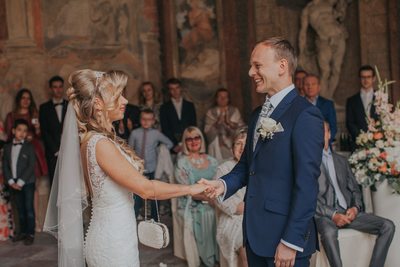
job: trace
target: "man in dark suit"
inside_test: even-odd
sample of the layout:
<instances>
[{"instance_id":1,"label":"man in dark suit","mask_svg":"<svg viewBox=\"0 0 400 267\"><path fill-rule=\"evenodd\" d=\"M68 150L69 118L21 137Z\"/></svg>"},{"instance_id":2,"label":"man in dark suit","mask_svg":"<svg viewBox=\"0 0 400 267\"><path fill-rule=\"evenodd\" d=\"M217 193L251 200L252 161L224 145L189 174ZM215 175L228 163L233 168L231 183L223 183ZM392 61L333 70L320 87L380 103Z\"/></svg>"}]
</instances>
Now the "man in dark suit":
<instances>
[{"instance_id":1,"label":"man in dark suit","mask_svg":"<svg viewBox=\"0 0 400 267\"><path fill-rule=\"evenodd\" d=\"M324 247L329 262L331 266L342 267L338 239L338 229L345 228L349 228L368 233L378 235L369 266L377 267L384 266L385 260L392 240L394 235L395 227L392 221L370 214L365 213L361 211L362 204L361 193L358 185L354 177L347 159L332 151L329 147L330 134L329 125L326 121L324 124L325 134L325 143L321 168L321 175L318 180L319 184L319 191L316 215L315 215L318 231L321 236L321 241Z\"/></svg>"},{"instance_id":2,"label":"man in dark suit","mask_svg":"<svg viewBox=\"0 0 400 267\"><path fill-rule=\"evenodd\" d=\"M12 131L13 135L13 141L4 146L3 165L3 172L5 180L10 188L12 200L15 204L18 210L19 226L20 231L13 240L16 241L24 240L24 245L30 245L34 242L35 224L34 202L35 180L34 170L36 158L35 153L34 146L26 140L28 132L28 122L22 119L17 119L14 123Z\"/></svg>"},{"instance_id":3,"label":"man in dark suit","mask_svg":"<svg viewBox=\"0 0 400 267\"><path fill-rule=\"evenodd\" d=\"M168 88L171 99L167 102L162 105L160 109L160 120L162 132L174 143L173 152L177 153L181 151L181 147L179 144L181 140L183 132L187 127L192 126L196 126L196 112L193 103L183 99L182 94L181 81L175 78L171 78L166 83Z\"/></svg>"},{"instance_id":4,"label":"man in dark suit","mask_svg":"<svg viewBox=\"0 0 400 267\"><path fill-rule=\"evenodd\" d=\"M363 65L359 70L359 75L361 87L360 92L352 96L347 99L346 108L346 125L349 132L352 138L352 149L355 150L355 141L361 130L365 132L368 130L368 117L375 119L379 118L375 111L374 100L374 92L373 85L376 78L375 69L368 65Z\"/></svg>"},{"instance_id":5,"label":"man in dark suit","mask_svg":"<svg viewBox=\"0 0 400 267\"><path fill-rule=\"evenodd\" d=\"M318 76L312 74L308 74L304 79L304 88L306 99L311 103L319 108L323 116L325 121L328 121L331 131L331 136L330 145L333 142L336 135L337 129L336 111L334 106L334 102L319 95L321 90L320 81Z\"/></svg>"},{"instance_id":6,"label":"man in dark suit","mask_svg":"<svg viewBox=\"0 0 400 267\"><path fill-rule=\"evenodd\" d=\"M140 109L139 107L132 104L128 104L127 103L125 111L123 120L115 121L113 124L116 131L116 134L123 139L127 141L128 141L131 132L135 129L140 127Z\"/></svg>"},{"instance_id":7,"label":"man in dark suit","mask_svg":"<svg viewBox=\"0 0 400 267\"><path fill-rule=\"evenodd\" d=\"M47 163L48 165L50 184L52 184L54 174L58 155L59 151L62 130L64 119L66 113L68 102L63 98L64 94L64 80L59 76L53 76L49 81L49 87L52 97L48 102L46 102L40 106L39 115L40 126L41 128L42 139L44 143Z\"/></svg>"},{"instance_id":8,"label":"man in dark suit","mask_svg":"<svg viewBox=\"0 0 400 267\"><path fill-rule=\"evenodd\" d=\"M255 267L276 266L309 266L309 259L317 247L317 236L314 218L318 192L318 178L320 174L321 155L323 147L323 118L319 110L298 94L292 80L297 62L294 49L288 41L278 37L274 37L256 44L251 56L249 74L255 83L257 93L267 93L266 100L262 107L258 107L251 115L246 146L239 162L230 173L215 181L200 180L203 183L213 185L215 189L209 196L224 194L223 198L229 198L239 189L247 185L243 226L245 242L249 266Z\"/></svg>"}]
</instances>

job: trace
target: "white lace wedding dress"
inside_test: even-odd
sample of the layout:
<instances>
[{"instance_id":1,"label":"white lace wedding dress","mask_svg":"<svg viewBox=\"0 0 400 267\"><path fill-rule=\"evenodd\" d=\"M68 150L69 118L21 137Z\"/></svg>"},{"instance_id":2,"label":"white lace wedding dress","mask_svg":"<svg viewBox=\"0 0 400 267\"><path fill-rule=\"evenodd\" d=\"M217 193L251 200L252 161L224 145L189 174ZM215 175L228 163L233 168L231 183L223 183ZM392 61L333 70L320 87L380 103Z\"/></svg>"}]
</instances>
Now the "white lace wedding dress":
<instances>
[{"instance_id":1,"label":"white lace wedding dress","mask_svg":"<svg viewBox=\"0 0 400 267\"><path fill-rule=\"evenodd\" d=\"M97 163L95 151L97 142L101 139L107 137L97 134L91 137L88 142L87 149L89 173L93 193L92 202L92 214L85 241L85 246L84 251L86 260L89 267L110 267L114 266L123 267L135 267L140 266L139 259L136 223L132 194L127 190L116 183L108 176L104 173ZM133 161L116 145L120 151L131 163L137 169L137 164Z\"/></svg>"}]
</instances>

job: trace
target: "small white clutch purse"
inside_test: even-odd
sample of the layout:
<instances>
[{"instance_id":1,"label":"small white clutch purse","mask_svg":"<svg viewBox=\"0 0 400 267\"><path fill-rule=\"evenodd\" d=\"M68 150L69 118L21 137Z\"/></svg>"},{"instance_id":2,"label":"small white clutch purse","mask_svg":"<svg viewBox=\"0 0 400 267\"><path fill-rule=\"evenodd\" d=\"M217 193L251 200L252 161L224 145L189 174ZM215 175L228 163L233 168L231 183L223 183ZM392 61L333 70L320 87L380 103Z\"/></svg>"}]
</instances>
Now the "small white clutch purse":
<instances>
[{"instance_id":1,"label":"small white clutch purse","mask_svg":"<svg viewBox=\"0 0 400 267\"><path fill-rule=\"evenodd\" d=\"M147 220L147 200L145 200L145 220L140 222L138 225L138 237L140 242L144 245L154 248L159 249L164 248L168 246L170 240L169 235L169 231L166 225L160 222L160 218L158 210L158 205L156 200L156 208L157 212L158 222L154 221L153 219Z\"/></svg>"}]
</instances>

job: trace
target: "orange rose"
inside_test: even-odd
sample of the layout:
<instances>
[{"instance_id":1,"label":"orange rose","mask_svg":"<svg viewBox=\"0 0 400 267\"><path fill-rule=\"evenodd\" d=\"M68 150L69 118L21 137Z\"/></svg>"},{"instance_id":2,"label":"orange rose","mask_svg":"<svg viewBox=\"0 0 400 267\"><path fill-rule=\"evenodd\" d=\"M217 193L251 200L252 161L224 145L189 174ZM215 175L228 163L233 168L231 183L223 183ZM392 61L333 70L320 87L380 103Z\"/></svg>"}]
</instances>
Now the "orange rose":
<instances>
[{"instance_id":1,"label":"orange rose","mask_svg":"<svg viewBox=\"0 0 400 267\"><path fill-rule=\"evenodd\" d=\"M373 134L373 138L376 140L378 140L382 138L383 138L383 134L381 132L377 132Z\"/></svg>"},{"instance_id":2,"label":"orange rose","mask_svg":"<svg viewBox=\"0 0 400 267\"><path fill-rule=\"evenodd\" d=\"M386 162L382 164L378 169L378 171L382 173L386 173L387 171L387 166Z\"/></svg>"},{"instance_id":3,"label":"orange rose","mask_svg":"<svg viewBox=\"0 0 400 267\"><path fill-rule=\"evenodd\" d=\"M385 160L386 160L387 156L387 152L383 152L378 156L381 158Z\"/></svg>"}]
</instances>

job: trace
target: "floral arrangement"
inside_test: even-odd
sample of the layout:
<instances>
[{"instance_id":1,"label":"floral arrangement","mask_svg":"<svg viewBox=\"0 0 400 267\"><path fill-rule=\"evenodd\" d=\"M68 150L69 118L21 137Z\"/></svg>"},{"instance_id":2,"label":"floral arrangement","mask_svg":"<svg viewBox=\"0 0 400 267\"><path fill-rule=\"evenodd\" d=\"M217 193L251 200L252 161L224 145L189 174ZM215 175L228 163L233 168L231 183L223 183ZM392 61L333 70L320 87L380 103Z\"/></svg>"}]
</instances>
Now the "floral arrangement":
<instances>
[{"instance_id":1,"label":"floral arrangement","mask_svg":"<svg viewBox=\"0 0 400 267\"><path fill-rule=\"evenodd\" d=\"M378 70L376 69L378 84L378 89L375 93L375 99L374 104L378 117L377 121L368 117L368 131L360 133L356 140L356 144L358 145L358 149L350 156L349 160L354 174L358 182L365 187L371 187L372 190L376 190L376 183L382 182L386 179L389 185L393 188L395 193L400 194L400 103L395 106L389 103L388 90L388 86L395 81L381 80Z\"/></svg>"}]
</instances>

